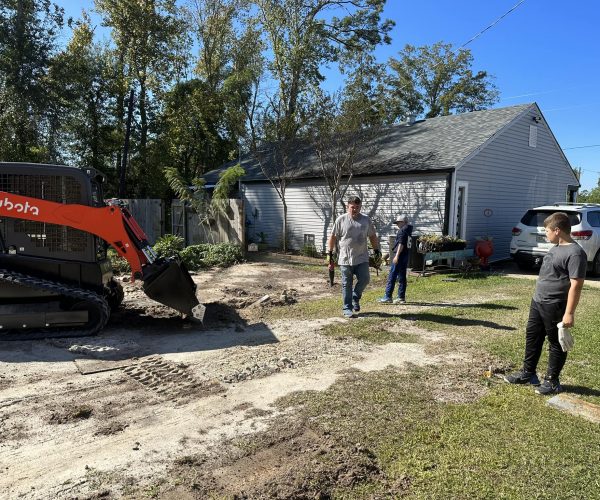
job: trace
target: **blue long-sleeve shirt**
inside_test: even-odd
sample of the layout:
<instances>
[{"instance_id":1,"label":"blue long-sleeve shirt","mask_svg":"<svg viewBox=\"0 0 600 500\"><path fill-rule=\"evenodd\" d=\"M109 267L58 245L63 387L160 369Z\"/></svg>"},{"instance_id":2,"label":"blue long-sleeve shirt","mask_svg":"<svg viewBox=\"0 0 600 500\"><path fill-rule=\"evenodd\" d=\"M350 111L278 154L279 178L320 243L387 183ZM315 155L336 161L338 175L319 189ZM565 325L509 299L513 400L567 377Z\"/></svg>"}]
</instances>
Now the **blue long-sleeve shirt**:
<instances>
[{"instance_id":1,"label":"blue long-sleeve shirt","mask_svg":"<svg viewBox=\"0 0 600 500\"><path fill-rule=\"evenodd\" d=\"M406 224L398 230L395 241L390 258L394 257L397 250L399 244L403 245L403 249L399 256L401 256L408 253L410 248L408 244L411 234L412 236L413 226L409 224Z\"/></svg>"}]
</instances>

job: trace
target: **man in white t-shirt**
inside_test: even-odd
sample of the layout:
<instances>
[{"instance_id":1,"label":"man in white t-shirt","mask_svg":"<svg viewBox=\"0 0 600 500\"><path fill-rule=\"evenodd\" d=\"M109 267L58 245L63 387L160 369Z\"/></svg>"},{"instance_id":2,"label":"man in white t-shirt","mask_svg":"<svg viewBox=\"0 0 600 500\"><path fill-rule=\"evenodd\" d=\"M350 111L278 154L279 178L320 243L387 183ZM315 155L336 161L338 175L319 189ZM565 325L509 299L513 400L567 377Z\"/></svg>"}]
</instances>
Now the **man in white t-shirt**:
<instances>
[{"instance_id":1,"label":"man in white t-shirt","mask_svg":"<svg viewBox=\"0 0 600 500\"><path fill-rule=\"evenodd\" d=\"M337 244L339 248L338 264L341 272L342 282L343 315L348 318L352 317L360 311L360 300L363 292L370 280L368 246L367 239L371 242L376 257L380 256L380 246L375 229L368 216L360 213L361 205L361 199L353 195L347 201L347 212L336 219L328 242L329 260L333 260L333 253ZM352 283L356 275L356 285Z\"/></svg>"}]
</instances>

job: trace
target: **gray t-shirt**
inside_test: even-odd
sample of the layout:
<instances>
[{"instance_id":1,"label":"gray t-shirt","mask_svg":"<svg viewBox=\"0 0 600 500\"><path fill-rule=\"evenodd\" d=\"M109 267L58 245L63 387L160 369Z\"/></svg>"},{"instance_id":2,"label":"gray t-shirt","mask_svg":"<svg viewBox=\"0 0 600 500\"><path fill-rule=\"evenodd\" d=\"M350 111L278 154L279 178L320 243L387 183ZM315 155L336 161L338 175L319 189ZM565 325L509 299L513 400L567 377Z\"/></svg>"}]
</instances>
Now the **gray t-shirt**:
<instances>
[{"instance_id":1,"label":"gray t-shirt","mask_svg":"<svg viewBox=\"0 0 600 500\"><path fill-rule=\"evenodd\" d=\"M544 257L537 282L536 288L533 299L539 303L554 303L566 301L570 287L570 279L585 278L587 266L587 257L585 251L576 243L572 243L565 245L557 245L551 248Z\"/></svg>"},{"instance_id":2,"label":"gray t-shirt","mask_svg":"<svg viewBox=\"0 0 600 500\"><path fill-rule=\"evenodd\" d=\"M338 265L355 265L370 261L369 260L367 238L375 235L376 231L369 218L363 214L359 214L357 218L353 219L349 214L343 214L337 218L334 224L332 233L337 239L339 246L339 254Z\"/></svg>"}]
</instances>

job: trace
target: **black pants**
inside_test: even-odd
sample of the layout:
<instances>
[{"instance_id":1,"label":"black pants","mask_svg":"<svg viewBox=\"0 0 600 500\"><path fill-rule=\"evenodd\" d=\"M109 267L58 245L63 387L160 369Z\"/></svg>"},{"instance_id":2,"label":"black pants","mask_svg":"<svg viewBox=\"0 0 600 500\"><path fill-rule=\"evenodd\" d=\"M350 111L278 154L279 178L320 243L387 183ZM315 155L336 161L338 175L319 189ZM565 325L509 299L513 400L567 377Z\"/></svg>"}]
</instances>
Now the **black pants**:
<instances>
[{"instance_id":1,"label":"black pants","mask_svg":"<svg viewBox=\"0 0 600 500\"><path fill-rule=\"evenodd\" d=\"M558 339L558 332L557 323L561 321L566 309L566 301L557 303L538 303L532 299L526 330L526 341L524 365L524 370L530 372L535 372L541 355L544 342L546 336L548 337L549 347L549 354L547 376L556 379L558 378L567 358L567 353L563 351Z\"/></svg>"}]
</instances>

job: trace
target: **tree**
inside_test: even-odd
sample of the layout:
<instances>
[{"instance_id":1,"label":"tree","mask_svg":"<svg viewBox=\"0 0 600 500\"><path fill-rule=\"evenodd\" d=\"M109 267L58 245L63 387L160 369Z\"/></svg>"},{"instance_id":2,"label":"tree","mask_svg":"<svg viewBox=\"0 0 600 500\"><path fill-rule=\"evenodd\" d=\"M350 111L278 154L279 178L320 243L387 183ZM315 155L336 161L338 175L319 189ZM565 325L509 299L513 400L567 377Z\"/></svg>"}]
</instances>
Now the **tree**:
<instances>
[{"instance_id":1,"label":"tree","mask_svg":"<svg viewBox=\"0 0 600 500\"><path fill-rule=\"evenodd\" d=\"M95 8L104 18L104 24L112 28L112 35L122 62L124 78L136 84L136 115L139 120L134 177L136 194L143 196L148 195L154 182L158 182L161 172L155 163L150 163L148 155L148 146L151 122L150 118L159 104L158 99L167 86L183 71L185 60L183 46L186 41L185 31L186 25L180 16L175 0L95 0ZM125 108L125 91L117 113L124 117Z\"/></svg>"},{"instance_id":2,"label":"tree","mask_svg":"<svg viewBox=\"0 0 600 500\"><path fill-rule=\"evenodd\" d=\"M228 205L227 200L229 199L231 192L237 184L238 180L245 175L244 169L238 164L230 167L221 173L215 187L211 198L207 192L205 186L205 180L200 177L194 179L192 185L186 182L177 169L173 167L167 167L164 172L171 188L182 202L189 204L199 217L199 222L208 236L213 237L210 228L210 220L216 217L219 213L226 214Z\"/></svg>"},{"instance_id":3,"label":"tree","mask_svg":"<svg viewBox=\"0 0 600 500\"><path fill-rule=\"evenodd\" d=\"M63 10L48 0L0 0L0 155L4 160L25 161L48 161L48 151L44 136L49 101L46 77L50 59L56 48L56 37L62 26L63 18Z\"/></svg>"},{"instance_id":4,"label":"tree","mask_svg":"<svg viewBox=\"0 0 600 500\"><path fill-rule=\"evenodd\" d=\"M578 202L587 203L600 203L600 179L599 179L596 187L589 190L584 190L578 195L577 200Z\"/></svg>"},{"instance_id":5,"label":"tree","mask_svg":"<svg viewBox=\"0 0 600 500\"><path fill-rule=\"evenodd\" d=\"M282 120L291 122L285 124L286 133L293 137L301 127L301 123L294 123L299 101L305 92L319 85L324 79L320 68L334 62L341 62L352 59L355 55L371 51L380 43L390 43L389 32L393 26L393 22L389 20L381 21L381 15L386 0L309 0L302 2L295 0L254 0L252 3L258 8L258 22L265 34L267 46L272 55L269 61L269 69L278 87L278 107L282 113ZM334 14L340 11L348 13L343 17L338 17Z\"/></svg>"},{"instance_id":6,"label":"tree","mask_svg":"<svg viewBox=\"0 0 600 500\"><path fill-rule=\"evenodd\" d=\"M116 186L116 174L112 162L114 152L119 146L114 135L116 125L112 111L114 104L114 82L112 78L112 55L108 47L93 43L94 30L89 17L84 11L82 19L75 22L72 36L65 49L52 59L48 78L51 90L51 98L56 124L54 128L60 154L65 160L83 167L93 167L108 175L110 187Z\"/></svg>"},{"instance_id":7,"label":"tree","mask_svg":"<svg viewBox=\"0 0 600 500\"><path fill-rule=\"evenodd\" d=\"M282 244L285 252L287 245L287 204L285 196L288 184L293 180L298 163L301 159L301 144L305 143L306 127L308 120L308 91L319 86L324 79L320 68L334 62L341 63L352 60L359 54L371 51L380 43L389 43L389 32L394 24L390 21L381 21L381 14L386 0L308 0L301 2L297 0L255 0L248 2L257 9L256 21L264 35L268 54L268 66L272 79L276 82L277 92L269 98L262 111L259 129L263 131L262 144L256 137L257 130L252 130L253 153L259 162L263 173L273 186L282 202L283 210ZM347 14L342 17L335 16L340 11Z\"/></svg>"},{"instance_id":8,"label":"tree","mask_svg":"<svg viewBox=\"0 0 600 500\"><path fill-rule=\"evenodd\" d=\"M416 47L408 45L399 53L400 59L390 58L389 65L391 73L388 79L390 98L390 116L392 120L405 119L411 115L423 115L427 118L484 109L498 101L498 93L486 71L472 72L473 57L469 49L453 50L452 45L439 42L431 46Z\"/></svg>"},{"instance_id":9,"label":"tree","mask_svg":"<svg viewBox=\"0 0 600 500\"><path fill-rule=\"evenodd\" d=\"M169 164L177 167L187 181L238 156L240 144L245 134L248 121L252 119L253 85L259 79L263 64L261 54L259 35L252 23L247 24L243 18L243 0L196 0L187 10L188 22L196 34L198 47L198 55L194 69L195 77L187 81L177 83L165 96L163 112L160 117L161 141L169 152Z\"/></svg>"},{"instance_id":10,"label":"tree","mask_svg":"<svg viewBox=\"0 0 600 500\"><path fill-rule=\"evenodd\" d=\"M343 89L332 94L328 94L317 88L312 103L310 129L310 141L313 147L329 192L331 220L335 220L338 213L338 205L345 212L344 198L354 174L356 165L377 153L375 138L379 135L384 116L382 89L379 84L383 75L383 68L374 62L372 57L366 56L349 76Z\"/></svg>"}]
</instances>

